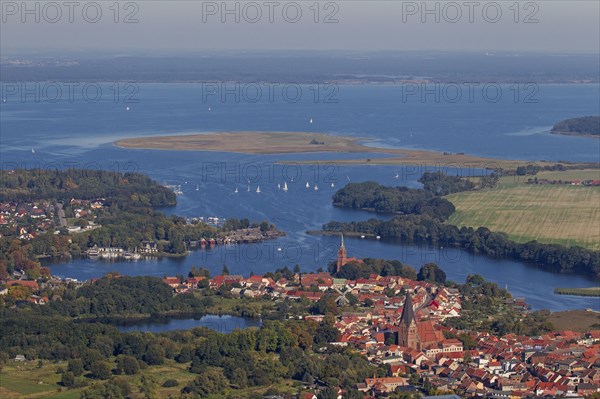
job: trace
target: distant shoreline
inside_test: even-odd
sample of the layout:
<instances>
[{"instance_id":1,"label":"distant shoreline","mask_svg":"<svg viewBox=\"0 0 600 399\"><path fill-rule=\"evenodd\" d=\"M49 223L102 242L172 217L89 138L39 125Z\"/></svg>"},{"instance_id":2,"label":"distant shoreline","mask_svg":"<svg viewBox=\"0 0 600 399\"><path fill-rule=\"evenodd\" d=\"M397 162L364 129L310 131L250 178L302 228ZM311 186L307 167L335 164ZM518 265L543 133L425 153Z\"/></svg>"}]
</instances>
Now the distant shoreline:
<instances>
[{"instance_id":1,"label":"distant shoreline","mask_svg":"<svg viewBox=\"0 0 600 399\"><path fill-rule=\"evenodd\" d=\"M562 131L550 131L551 134L560 135L571 136L576 137L593 138L600 139L600 135L586 134L582 134L574 132Z\"/></svg>"},{"instance_id":2,"label":"distant shoreline","mask_svg":"<svg viewBox=\"0 0 600 399\"><path fill-rule=\"evenodd\" d=\"M458 167L472 167L484 169L492 169L496 168L513 169L524 164L552 165L554 163L489 158L457 153L452 153L423 150L393 149L367 146L358 142L367 140L363 138L304 132L273 132L242 131L199 134L143 137L122 139L114 142L115 146L130 149L145 149L191 151L226 152L249 154L285 154L308 153L342 153L389 154L394 156L379 158L351 159L335 160L336 163L351 165L364 165L441 164L445 165L452 164ZM333 162L330 160L306 160L293 162L300 164ZM289 163L289 161L280 161L280 163Z\"/></svg>"},{"instance_id":3,"label":"distant shoreline","mask_svg":"<svg viewBox=\"0 0 600 399\"><path fill-rule=\"evenodd\" d=\"M564 120L554 125L550 132L554 134L592 138L600 138L600 116L585 116L583 117L577 117Z\"/></svg>"},{"instance_id":4,"label":"distant shoreline","mask_svg":"<svg viewBox=\"0 0 600 399\"><path fill-rule=\"evenodd\" d=\"M587 288L555 288L554 293L560 295L580 296L587 297L600 297L600 287L591 287Z\"/></svg>"}]
</instances>

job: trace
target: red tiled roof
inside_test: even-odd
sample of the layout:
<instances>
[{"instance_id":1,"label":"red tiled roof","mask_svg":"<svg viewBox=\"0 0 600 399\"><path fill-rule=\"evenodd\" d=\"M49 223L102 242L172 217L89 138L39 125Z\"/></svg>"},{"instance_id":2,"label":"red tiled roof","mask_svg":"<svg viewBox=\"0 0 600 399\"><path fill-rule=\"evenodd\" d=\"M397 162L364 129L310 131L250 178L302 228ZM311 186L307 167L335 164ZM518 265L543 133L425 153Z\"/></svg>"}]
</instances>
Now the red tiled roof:
<instances>
[{"instance_id":1,"label":"red tiled roof","mask_svg":"<svg viewBox=\"0 0 600 399\"><path fill-rule=\"evenodd\" d=\"M432 321L424 321L422 322L417 322L418 335L421 343L434 342L439 342L445 339L441 331L436 329Z\"/></svg>"},{"instance_id":2,"label":"red tiled roof","mask_svg":"<svg viewBox=\"0 0 600 399\"><path fill-rule=\"evenodd\" d=\"M6 283L7 286L12 286L17 285L27 287L34 289L38 289L39 287L38 283L36 281L30 280L8 280Z\"/></svg>"}]
</instances>

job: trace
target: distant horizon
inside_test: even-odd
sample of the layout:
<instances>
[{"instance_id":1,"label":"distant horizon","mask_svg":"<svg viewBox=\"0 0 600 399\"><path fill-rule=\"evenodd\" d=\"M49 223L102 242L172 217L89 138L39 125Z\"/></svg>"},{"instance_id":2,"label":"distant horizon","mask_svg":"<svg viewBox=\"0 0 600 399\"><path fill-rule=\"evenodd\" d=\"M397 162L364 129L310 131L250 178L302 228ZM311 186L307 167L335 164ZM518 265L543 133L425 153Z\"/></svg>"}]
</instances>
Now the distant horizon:
<instances>
[{"instance_id":1,"label":"distant horizon","mask_svg":"<svg viewBox=\"0 0 600 399\"><path fill-rule=\"evenodd\" d=\"M0 51L0 58L20 56L41 57L52 56L58 58L78 55L101 56L109 56L118 57L135 55L133 56L157 58L168 56L198 56L205 53L222 55L227 54L235 55L250 54L291 54L298 53L319 54L332 53L338 55L363 54L383 55L388 54L412 54L416 55L423 54L485 54L490 56L499 55L559 55L563 56L570 55L596 55L600 57L600 49L596 52L588 51L566 50L549 51L545 50L501 50L479 49L434 49L412 50L376 49L358 49L354 50L344 49L287 49L283 48L271 49L262 49L258 48L252 49L245 48L231 49L200 48L188 49L155 49L151 51L134 48L128 49L95 49L83 48L79 49L69 48L29 48L21 49L4 49Z\"/></svg>"},{"instance_id":2,"label":"distant horizon","mask_svg":"<svg viewBox=\"0 0 600 399\"><path fill-rule=\"evenodd\" d=\"M158 1L122 2L116 9L113 2L88 3L70 9L62 3L40 1L28 9L19 2L3 2L0 11L2 18L0 42L3 54L50 49L57 52L85 50L110 53L153 52L174 53L194 51L243 51L247 49L273 50L366 51L465 51L503 52L600 53L600 2L569 0L545 1L457 2L441 0L435 1L303 1L299 2L185 1Z\"/></svg>"}]
</instances>

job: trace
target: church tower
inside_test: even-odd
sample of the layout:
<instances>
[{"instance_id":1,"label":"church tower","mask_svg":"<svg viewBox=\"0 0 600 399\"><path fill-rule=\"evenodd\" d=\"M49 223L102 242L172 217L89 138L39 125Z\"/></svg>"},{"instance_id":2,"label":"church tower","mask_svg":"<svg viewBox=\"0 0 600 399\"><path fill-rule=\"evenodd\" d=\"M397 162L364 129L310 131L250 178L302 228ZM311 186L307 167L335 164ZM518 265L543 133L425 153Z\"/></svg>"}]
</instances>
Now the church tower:
<instances>
[{"instance_id":1,"label":"church tower","mask_svg":"<svg viewBox=\"0 0 600 399\"><path fill-rule=\"evenodd\" d=\"M415 349L419 349L419 340L416 321L411 297L409 293L407 293L399 325L398 338L398 345Z\"/></svg>"},{"instance_id":2,"label":"church tower","mask_svg":"<svg viewBox=\"0 0 600 399\"><path fill-rule=\"evenodd\" d=\"M339 272L342 266L346 263L347 263L347 252L344 244L344 240L343 233L341 235L341 239L340 246L338 251L336 268L336 272Z\"/></svg>"}]
</instances>

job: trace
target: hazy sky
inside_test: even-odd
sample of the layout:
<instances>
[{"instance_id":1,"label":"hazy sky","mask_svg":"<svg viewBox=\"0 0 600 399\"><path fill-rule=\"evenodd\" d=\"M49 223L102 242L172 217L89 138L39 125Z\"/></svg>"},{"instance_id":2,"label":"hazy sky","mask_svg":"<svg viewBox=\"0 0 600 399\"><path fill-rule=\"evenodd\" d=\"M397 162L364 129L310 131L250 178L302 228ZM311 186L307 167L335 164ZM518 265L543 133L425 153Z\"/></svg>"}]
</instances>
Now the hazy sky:
<instances>
[{"instance_id":1,"label":"hazy sky","mask_svg":"<svg viewBox=\"0 0 600 399\"><path fill-rule=\"evenodd\" d=\"M2 55L31 50L81 50L123 52L135 51L150 54L172 51L243 49L434 50L531 51L558 52L600 52L600 1L545 0L541 1L420 1L313 1L245 1L233 2L145 0L119 3L118 14L113 0L74 1L73 5L67 5L66 0L47 1L27 1L27 11L21 1L2 0L0 38Z\"/></svg>"}]
</instances>

